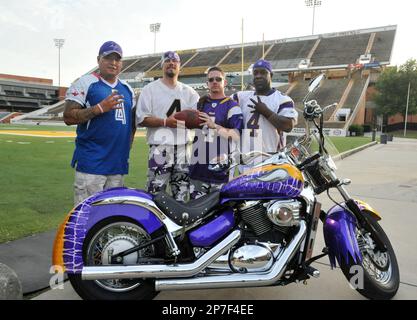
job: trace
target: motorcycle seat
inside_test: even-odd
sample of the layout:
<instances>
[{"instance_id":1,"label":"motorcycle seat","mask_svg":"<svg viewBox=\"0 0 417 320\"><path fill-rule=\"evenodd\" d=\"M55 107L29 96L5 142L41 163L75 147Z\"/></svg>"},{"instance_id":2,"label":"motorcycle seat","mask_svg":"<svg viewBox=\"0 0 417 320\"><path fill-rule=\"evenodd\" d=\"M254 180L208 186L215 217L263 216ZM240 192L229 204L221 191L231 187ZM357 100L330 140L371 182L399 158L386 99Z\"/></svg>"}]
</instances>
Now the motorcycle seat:
<instances>
[{"instance_id":1,"label":"motorcycle seat","mask_svg":"<svg viewBox=\"0 0 417 320\"><path fill-rule=\"evenodd\" d=\"M219 203L220 197L220 192L216 191L200 198L189 202L184 204L177 201L166 193L165 192L161 192L154 196L154 200L155 204L159 207L161 211L179 225L189 224L193 223L197 220L202 218L214 208Z\"/></svg>"}]
</instances>

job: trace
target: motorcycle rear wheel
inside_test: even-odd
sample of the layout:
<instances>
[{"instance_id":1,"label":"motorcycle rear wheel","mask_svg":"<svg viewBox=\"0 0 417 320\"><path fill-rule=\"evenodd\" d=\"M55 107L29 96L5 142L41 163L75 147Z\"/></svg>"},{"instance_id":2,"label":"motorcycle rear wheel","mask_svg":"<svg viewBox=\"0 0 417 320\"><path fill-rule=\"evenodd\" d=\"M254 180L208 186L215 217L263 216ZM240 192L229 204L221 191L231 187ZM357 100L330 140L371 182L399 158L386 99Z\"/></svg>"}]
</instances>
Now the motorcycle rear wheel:
<instances>
[{"instance_id":1,"label":"motorcycle rear wheel","mask_svg":"<svg viewBox=\"0 0 417 320\"><path fill-rule=\"evenodd\" d=\"M112 244L119 246L125 246L124 250L128 249L145 241L150 240L149 234L139 225L135 221L128 218L120 217L112 217L101 221L90 230L85 239L83 247L83 258L85 266L100 265L106 264L106 255L112 248ZM81 279L81 274L68 274L68 277L74 289L81 298L85 300L152 300L157 294L152 281L139 279L127 279L95 280L87 281ZM155 246L153 245L138 252L125 257L131 263L139 258L146 256L149 257L155 254Z\"/></svg>"},{"instance_id":2,"label":"motorcycle rear wheel","mask_svg":"<svg viewBox=\"0 0 417 320\"><path fill-rule=\"evenodd\" d=\"M369 299L380 300L388 300L394 297L398 290L400 282L399 268L395 254L391 244L383 229L375 219L371 217L370 222L377 231L380 237L387 248L387 252L381 252L376 246L369 233L365 231L357 229L357 237L359 246L362 253L363 259L362 263L359 265L353 262L352 258L346 263L341 264L342 271L347 279L351 284L360 294Z\"/></svg>"}]
</instances>

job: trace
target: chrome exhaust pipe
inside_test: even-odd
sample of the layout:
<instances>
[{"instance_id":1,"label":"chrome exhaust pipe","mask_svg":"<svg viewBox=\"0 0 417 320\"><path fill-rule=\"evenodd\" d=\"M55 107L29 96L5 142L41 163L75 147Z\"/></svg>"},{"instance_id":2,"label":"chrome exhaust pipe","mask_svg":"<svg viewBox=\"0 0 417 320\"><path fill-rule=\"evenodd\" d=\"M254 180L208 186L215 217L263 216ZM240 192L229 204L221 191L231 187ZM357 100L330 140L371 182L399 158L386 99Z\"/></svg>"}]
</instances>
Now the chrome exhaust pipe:
<instances>
[{"instance_id":1,"label":"chrome exhaust pipe","mask_svg":"<svg viewBox=\"0 0 417 320\"><path fill-rule=\"evenodd\" d=\"M224 275L212 275L199 277L195 277L190 279L160 279L155 281L155 288L157 291L180 290L214 289L225 288L248 287L260 287L272 285L279 281L285 271L288 264L294 256L305 237L307 232L306 224L301 220L298 233L278 257L276 262L270 271L266 273L237 274L239 273Z\"/></svg>"},{"instance_id":2,"label":"chrome exhaust pipe","mask_svg":"<svg viewBox=\"0 0 417 320\"><path fill-rule=\"evenodd\" d=\"M83 267L81 276L83 280L125 279L148 278L173 278L190 277L195 275L204 269L227 251L229 250L239 241L241 234L241 230L235 230L228 236L218 244L204 254L197 260L193 263L187 264L159 265L138 265L128 266L120 265L98 266L91 266Z\"/></svg>"}]
</instances>

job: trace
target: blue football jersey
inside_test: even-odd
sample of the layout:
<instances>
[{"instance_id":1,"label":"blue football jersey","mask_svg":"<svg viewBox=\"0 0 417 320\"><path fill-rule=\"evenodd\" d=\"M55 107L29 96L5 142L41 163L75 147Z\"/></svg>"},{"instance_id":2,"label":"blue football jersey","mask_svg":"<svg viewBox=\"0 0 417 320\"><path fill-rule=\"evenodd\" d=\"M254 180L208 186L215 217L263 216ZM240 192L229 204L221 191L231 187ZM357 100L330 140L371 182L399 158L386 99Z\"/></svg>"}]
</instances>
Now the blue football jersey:
<instances>
[{"instance_id":1,"label":"blue football jersey","mask_svg":"<svg viewBox=\"0 0 417 320\"><path fill-rule=\"evenodd\" d=\"M114 84L110 84L96 74L90 74L82 77L73 84L67 91L66 100L74 101L87 108L97 105L111 94L114 89L118 91L118 94L124 96L124 101L118 105L119 109L115 109L97 116L86 123L77 126L77 132L76 145L71 165L79 172L101 175L128 174L128 163L132 130L132 110L134 94L131 88L126 82L119 80Z\"/></svg>"}]
</instances>

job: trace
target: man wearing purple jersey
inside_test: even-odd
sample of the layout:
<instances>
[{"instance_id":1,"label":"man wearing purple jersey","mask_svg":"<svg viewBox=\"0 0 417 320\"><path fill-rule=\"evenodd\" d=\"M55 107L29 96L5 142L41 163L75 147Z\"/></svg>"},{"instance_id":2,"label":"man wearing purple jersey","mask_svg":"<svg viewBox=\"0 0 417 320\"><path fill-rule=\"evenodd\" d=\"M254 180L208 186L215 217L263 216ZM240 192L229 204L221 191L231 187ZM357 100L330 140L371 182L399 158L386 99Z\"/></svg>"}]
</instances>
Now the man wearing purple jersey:
<instances>
[{"instance_id":1,"label":"man wearing purple jersey","mask_svg":"<svg viewBox=\"0 0 417 320\"><path fill-rule=\"evenodd\" d=\"M243 126L243 116L240 108L236 102L225 96L224 89L226 83L225 74L221 68L217 67L211 67L208 72L208 82L209 94L207 98L199 102L198 108L200 112L200 117L204 122L203 130L196 130L196 137L193 145L192 164L190 168L190 193L191 199L196 199L206 194L220 189L223 184L228 182L229 176L227 171L218 172L208 171L208 165L212 159L221 157L222 154L229 153L230 145L230 140L235 143L239 141L240 135L240 131Z\"/></svg>"}]
</instances>

